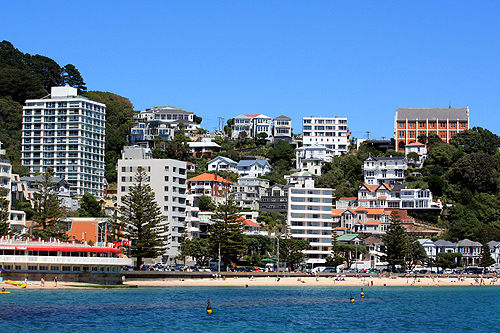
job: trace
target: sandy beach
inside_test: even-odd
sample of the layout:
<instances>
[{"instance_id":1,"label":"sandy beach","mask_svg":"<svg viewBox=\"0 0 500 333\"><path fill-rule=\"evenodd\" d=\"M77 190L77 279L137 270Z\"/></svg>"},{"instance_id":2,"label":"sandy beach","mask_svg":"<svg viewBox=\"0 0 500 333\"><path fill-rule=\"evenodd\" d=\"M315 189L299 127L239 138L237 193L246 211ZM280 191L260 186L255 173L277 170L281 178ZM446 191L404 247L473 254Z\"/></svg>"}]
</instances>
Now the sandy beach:
<instances>
[{"instance_id":1,"label":"sandy beach","mask_svg":"<svg viewBox=\"0 0 500 333\"><path fill-rule=\"evenodd\" d=\"M462 279L455 277L445 277L433 278L427 277L413 278L399 277L395 278L385 277L318 277L280 277L279 282L276 276L270 276L266 277L245 278L247 277L212 279L176 279L136 280L124 281L124 286L153 287L243 287L274 287L278 286L289 287L329 286L334 287L393 287L397 286L420 287L463 286L485 286L500 285L497 279L488 277L481 280L481 278L466 277ZM45 286L41 286L39 281L28 281L27 289L50 289L85 288L90 284L84 283L59 281L56 288L54 281L46 281ZM6 291L21 288L2 282L0 286L5 287Z\"/></svg>"}]
</instances>

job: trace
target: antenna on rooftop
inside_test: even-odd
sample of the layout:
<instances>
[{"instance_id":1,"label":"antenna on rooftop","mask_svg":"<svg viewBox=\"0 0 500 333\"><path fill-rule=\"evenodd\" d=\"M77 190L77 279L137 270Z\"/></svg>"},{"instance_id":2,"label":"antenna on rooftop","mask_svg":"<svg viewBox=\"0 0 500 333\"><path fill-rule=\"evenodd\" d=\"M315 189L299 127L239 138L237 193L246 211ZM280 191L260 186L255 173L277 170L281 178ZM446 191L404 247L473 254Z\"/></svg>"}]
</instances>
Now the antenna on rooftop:
<instances>
[{"instance_id":1,"label":"antenna on rooftop","mask_svg":"<svg viewBox=\"0 0 500 333\"><path fill-rule=\"evenodd\" d=\"M367 140L371 139L369 137L370 131L365 132L367 133L366 137L367 135Z\"/></svg>"}]
</instances>

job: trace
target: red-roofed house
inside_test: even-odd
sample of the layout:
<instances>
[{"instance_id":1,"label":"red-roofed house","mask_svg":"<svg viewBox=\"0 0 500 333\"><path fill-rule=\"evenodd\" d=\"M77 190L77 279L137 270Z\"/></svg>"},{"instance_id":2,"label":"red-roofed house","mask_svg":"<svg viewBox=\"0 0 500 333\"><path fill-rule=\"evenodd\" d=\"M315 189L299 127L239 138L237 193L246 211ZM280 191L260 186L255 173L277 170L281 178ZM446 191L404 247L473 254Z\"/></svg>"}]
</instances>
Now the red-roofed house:
<instances>
[{"instance_id":1,"label":"red-roofed house","mask_svg":"<svg viewBox=\"0 0 500 333\"><path fill-rule=\"evenodd\" d=\"M244 231L245 234L250 235L260 235L260 232L261 226L253 221L248 219L243 218L245 217L241 217L237 219L242 223Z\"/></svg>"},{"instance_id":2,"label":"red-roofed house","mask_svg":"<svg viewBox=\"0 0 500 333\"><path fill-rule=\"evenodd\" d=\"M215 174L205 173L194 177L187 180L188 188L188 193L193 194L193 202L195 205L201 196L206 196L211 197L214 202L217 203L221 201L221 199L225 197L225 192L230 191L233 183L226 179Z\"/></svg>"}]
</instances>

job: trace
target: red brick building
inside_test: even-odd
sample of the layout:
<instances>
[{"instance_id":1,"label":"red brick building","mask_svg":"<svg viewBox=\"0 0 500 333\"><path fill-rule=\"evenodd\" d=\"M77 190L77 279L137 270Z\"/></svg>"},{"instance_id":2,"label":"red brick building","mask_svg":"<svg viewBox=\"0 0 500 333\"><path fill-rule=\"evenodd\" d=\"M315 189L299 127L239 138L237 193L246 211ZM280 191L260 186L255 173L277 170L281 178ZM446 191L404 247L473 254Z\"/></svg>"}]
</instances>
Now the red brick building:
<instances>
[{"instance_id":1,"label":"red brick building","mask_svg":"<svg viewBox=\"0 0 500 333\"><path fill-rule=\"evenodd\" d=\"M453 108L398 108L396 112L395 119L394 137L396 144L396 150L405 153L405 145L416 142L419 135L423 134L428 135L431 133L437 134L442 140L448 143L453 136L459 132L469 129L469 108Z\"/></svg>"}]
</instances>

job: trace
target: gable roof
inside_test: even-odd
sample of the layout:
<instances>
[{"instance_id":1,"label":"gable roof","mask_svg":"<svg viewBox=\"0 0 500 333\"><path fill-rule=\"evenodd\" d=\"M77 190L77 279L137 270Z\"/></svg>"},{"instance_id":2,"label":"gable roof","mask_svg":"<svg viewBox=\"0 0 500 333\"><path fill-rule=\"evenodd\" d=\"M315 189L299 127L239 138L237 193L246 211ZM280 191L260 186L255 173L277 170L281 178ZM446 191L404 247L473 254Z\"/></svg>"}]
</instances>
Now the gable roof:
<instances>
[{"instance_id":1,"label":"gable roof","mask_svg":"<svg viewBox=\"0 0 500 333\"><path fill-rule=\"evenodd\" d=\"M239 167L251 166L255 164L261 165L263 167L270 163L266 160L240 160L237 165Z\"/></svg>"},{"instance_id":2,"label":"gable roof","mask_svg":"<svg viewBox=\"0 0 500 333\"><path fill-rule=\"evenodd\" d=\"M288 120L292 120L292 119L283 115L281 115L273 119L279 119Z\"/></svg>"},{"instance_id":3,"label":"gable roof","mask_svg":"<svg viewBox=\"0 0 500 333\"><path fill-rule=\"evenodd\" d=\"M337 236L337 241L351 241L355 239L360 235L356 234L345 234L338 237Z\"/></svg>"},{"instance_id":4,"label":"gable roof","mask_svg":"<svg viewBox=\"0 0 500 333\"><path fill-rule=\"evenodd\" d=\"M235 165L238 163L229 158L223 156L219 156L215 158L208 162L208 164L212 163L219 159L220 160L222 160L230 164L234 164Z\"/></svg>"},{"instance_id":5,"label":"gable roof","mask_svg":"<svg viewBox=\"0 0 500 333\"><path fill-rule=\"evenodd\" d=\"M189 179L186 181L214 181L232 184L233 183L228 180L215 174L205 173L199 175Z\"/></svg>"},{"instance_id":6,"label":"gable roof","mask_svg":"<svg viewBox=\"0 0 500 333\"><path fill-rule=\"evenodd\" d=\"M240 217L236 220L239 221L245 226L258 227L258 228L262 227L258 224L248 219L242 218L244 217Z\"/></svg>"},{"instance_id":7,"label":"gable roof","mask_svg":"<svg viewBox=\"0 0 500 333\"><path fill-rule=\"evenodd\" d=\"M418 142L411 142L413 143L406 144L405 147L420 146L426 146L425 144Z\"/></svg>"}]
</instances>

